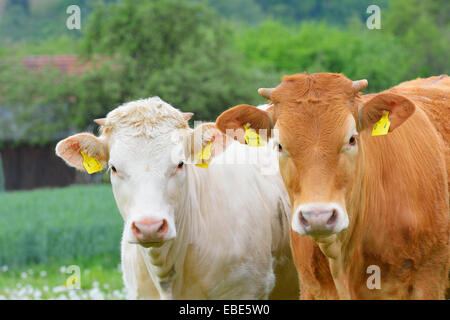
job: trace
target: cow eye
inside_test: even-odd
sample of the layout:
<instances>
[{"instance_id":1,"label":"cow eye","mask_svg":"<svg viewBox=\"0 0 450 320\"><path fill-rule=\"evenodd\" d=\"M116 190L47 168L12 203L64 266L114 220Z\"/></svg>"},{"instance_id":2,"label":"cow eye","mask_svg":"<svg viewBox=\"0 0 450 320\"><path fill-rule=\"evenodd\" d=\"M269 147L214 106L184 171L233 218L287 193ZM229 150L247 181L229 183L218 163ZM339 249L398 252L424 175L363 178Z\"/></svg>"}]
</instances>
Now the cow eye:
<instances>
[{"instance_id":1,"label":"cow eye","mask_svg":"<svg viewBox=\"0 0 450 320\"><path fill-rule=\"evenodd\" d=\"M281 144L278 144L278 151L281 152L283 151L283 148Z\"/></svg>"},{"instance_id":2,"label":"cow eye","mask_svg":"<svg viewBox=\"0 0 450 320\"><path fill-rule=\"evenodd\" d=\"M349 139L349 145L354 146L356 143L356 138L357 137L353 136Z\"/></svg>"},{"instance_id":3,"label":"cow eye","mask_svg":"<svg viewBox=\"0 0 450 320\"><path fill-rule=\"evenodd\" d=\"M178 169L181 169L183 167L184 163L183 161L180 161L177 166Z\"/></svg>"},{"instance_id":4,"label":"cow eye","mask_svg":"<svg viewBox=\"0 0 450 320\"><path fill-rule=\"evenodd\" d=\"M117 169L113 166L111 166L111 171L115 174L117 174Z\"/></svg>"}]
</instances>

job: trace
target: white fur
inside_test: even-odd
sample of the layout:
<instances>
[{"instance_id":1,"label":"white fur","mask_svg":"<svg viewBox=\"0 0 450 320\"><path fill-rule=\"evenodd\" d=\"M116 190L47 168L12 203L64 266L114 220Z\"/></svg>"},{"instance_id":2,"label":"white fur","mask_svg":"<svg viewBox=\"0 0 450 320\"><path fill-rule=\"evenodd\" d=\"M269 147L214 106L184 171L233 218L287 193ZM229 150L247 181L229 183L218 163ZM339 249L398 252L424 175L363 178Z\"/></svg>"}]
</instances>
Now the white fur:
<instances>
[{"instance_id":1,"label":"white fur","mask_svg":"<svg viewBox=\"0 0 450 320\"><path fill-rule=\"evenodd\" d=\"M279 174L263 174L259 164L222 164L221 158L248 152L257 152L261 156L271 158L276 151L270 146L253 148L234 143L222 154L214 159L207 169L197 167L193 164L185 164L183 170L177 170L173 159L174 149L183 149L184 138L192 132L180 112L158 98L151 98L130 103L113 110L107 117L103 133L110 155L109 164L117 168L118 176L111 172L111 181L116 202L125 222L122 243L122 256L123 278L131 299L237 299L298 298L298 281L290 250L289 239L289 219L290 205L284 185ZM134 238L130 226L131 222L143 218L168 219L170 240L147 248L133 243ZM179 153L180 160L186 160L184 153Z\"/></svg>"}]
</instances>

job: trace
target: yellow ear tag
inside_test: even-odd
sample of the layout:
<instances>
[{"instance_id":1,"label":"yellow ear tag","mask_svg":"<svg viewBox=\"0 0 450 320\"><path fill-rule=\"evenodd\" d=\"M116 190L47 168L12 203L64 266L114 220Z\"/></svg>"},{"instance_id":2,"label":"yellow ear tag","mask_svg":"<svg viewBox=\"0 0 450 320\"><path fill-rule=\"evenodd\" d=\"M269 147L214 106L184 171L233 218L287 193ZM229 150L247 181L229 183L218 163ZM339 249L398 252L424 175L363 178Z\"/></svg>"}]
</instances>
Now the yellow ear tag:
<instances>
[{"instance_id":1,"label":"yellow ear tag","mask_svg":"<svg viewBox=\"0 0 450 320\"><path fill-rule=\"evenodd\" d=\"M195 155L195 159L203 160L201 161L203 162L195 164L197 167L206 168L208 168L209 164L210 163L204 160L209 160L211 157L211 152L212 142L209 142L203 149L203 150L199 152Z\"/></svg>"},{"instance_id":2,"label":"yellow ear tag","mask_svg":"<svg viewBox=\"0 0 450 320\"><path fill-rule=\"evenodd\" d=\"M253 147L264 146L264 141L262 140L257 132L249 127L249 126L244 125L245 132L244 137L245 140L247 144L248 145Z\"/></svg>"},{"instance_id":3,"label":"yellow ear tag","mask_svg":"<svg viewBox=\"0 0 450 320\"><path fill-rule=\"evenodd\" d=\"M386 111L386 112L381 118L378 122L376 122L373 128L372 132L372 136L378 136L385 135L388 133L391 122L390 122L388 117L389 113L389 111Z\"/></svg>"},{"instance_id":4,"label":"yellow ear tag","mask_svg":"<svg viewBox=\"0 0 450 320\"><path fill-rule=\"evenodd\" d=\"M103 169L100 163L97 158L90 157L81 151L80 150L82 157L83 155L83 165L88 173L88 174L92 174L102 170Z\"/></svg>"}]
</instances>

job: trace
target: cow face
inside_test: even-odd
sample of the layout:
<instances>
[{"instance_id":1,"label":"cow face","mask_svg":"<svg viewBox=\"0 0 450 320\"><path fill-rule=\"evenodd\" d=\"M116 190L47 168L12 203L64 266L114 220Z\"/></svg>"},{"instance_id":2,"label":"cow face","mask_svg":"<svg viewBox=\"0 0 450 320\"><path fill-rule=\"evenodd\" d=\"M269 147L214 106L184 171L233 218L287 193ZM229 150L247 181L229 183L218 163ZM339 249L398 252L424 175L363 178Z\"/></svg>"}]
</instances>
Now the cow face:
<instances>
[{"instance_id":1,"label":"cow face","mask_svg":"<svg viewBox=\"0 0 450 320\"><path fill-rule=\"evenodd\" d=\"M111 137L108 167L110 171L110 178L116 203L126 223L125 236L130 243L139 243L144 246L148 246L152 244L174 239L177 233L175 224L176 218L174 213L178 202L183 195L183 186L186 175L185 164L186 160L182 143L177 141L168 134L152 139L145 137L131 137L121 136L120 130Z\"/></svg>"},{"instance_id":2,"label":"cow face","mask_svg":"<svg viewBox=\"0 0 450 320\"><path fill-rule=\"evenodd\" d=\"M224 132L228 129L250 122L253 128L271 130L277 133L280 171L290 197L293 209L291 223L292 229L299 234L320 237L338 233L347 228L350 218L347 211L353 188L358 182L358 169L361 164L362 134L364 130L372 130L374 123L378 121L385 111L389 111L389 117L391 124L389 131L394 130L414 112L414 106L407 98L390 93L379 93L364 103L358 92L368 84L366 80L353 82L339 74L299 74L283 78L283 82L276 89L259 89L260 94L271 100L272 108L266 112L247 106L238 106L224 112L216 121L217 127Z\"/></svg>"},{"instance_id":3,"label":"cow face","mask_svg":"<svg viewBox=\"0 0 450 320\"><path fill-rule=\"evenodd\" d=\"M187 193L185 187L187 176L188 161L191 157L191 142L195 140L201 145L196 148L202 148L207 142L214 142L215 135L222 135L213 124L199 126L195 131L188 128L187 121L192 114L183 114L165 103L162 108L170 112L152 112L153 104L147 101L136 104L137 111L126 105L113 110L105 119L97 120L102 126L103 132L100 138L88 133L77 134L59 142L55 152L70 165L85 171L81 152L99 160L103 168L108 168L115 200L125 223L124 236L130 243L136 243L146 247L157 245L175 238L177 234L177 210Z\"/></svg>"}]
</instances>

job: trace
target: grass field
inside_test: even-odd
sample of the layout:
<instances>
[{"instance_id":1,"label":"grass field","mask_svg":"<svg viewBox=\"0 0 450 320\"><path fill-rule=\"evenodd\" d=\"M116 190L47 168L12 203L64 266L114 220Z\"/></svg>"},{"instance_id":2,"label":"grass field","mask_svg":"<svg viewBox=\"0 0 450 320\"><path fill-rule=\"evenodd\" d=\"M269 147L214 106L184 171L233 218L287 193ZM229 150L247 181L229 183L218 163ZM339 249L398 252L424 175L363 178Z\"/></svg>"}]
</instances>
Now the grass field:
<instances>
[{"instance_id":1,"label":"grass field","mask_svg":"<svg viewBox=\"0 0 450 320\"><path fill-rule=\"evenodd\" d=\"M122 299L126 297L120 271L120 238L123 223L114 201L110 185L92 185L88 186L74 186L66 188L0 193L0 299ZM66 272L70 265L79 266L80 272L76 279L81 289L68 289L64 284L72 274Z\"/></svg>"},{"instance_id":2,"label":"grass field","mask_svg":"<svg viewBox=\"0 0 450 320\"><path fill-rule=\"evenodd\" d=\"M90 299L98 300L109 299L126 299L126 292L123 286L122 275L119 264L115 267L106 267L101 264L101 260L96 259L79 264L80 269L80 273L76 280L81 287L71 289L67 285L73 273L69 271L68 265L54 263L51 265L37 265L20 268L11 269L6 266L0 266L0 300L5 299Z\"/></svg>"},{"instance_id":3,"label":"grass field","mask_svg":"<svg viewBox=\"0 0 450 320\"><path fill-rule=\"evenodd\" d=\"M88 186L75 186L57 189L43 189L26 192L25 191L0 193L0 265L7 265L11 267L19 267L31 264L47 264L56 261L70 264L78 258L95 257L101 255L108 258L115 266L119 261L121 231L123 223L114 201L110 185L90 185Z\"/></svg>"}]
</instances>

